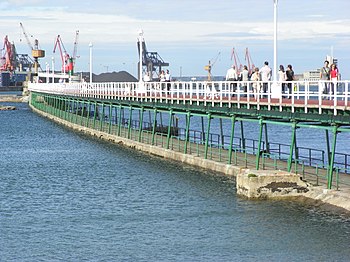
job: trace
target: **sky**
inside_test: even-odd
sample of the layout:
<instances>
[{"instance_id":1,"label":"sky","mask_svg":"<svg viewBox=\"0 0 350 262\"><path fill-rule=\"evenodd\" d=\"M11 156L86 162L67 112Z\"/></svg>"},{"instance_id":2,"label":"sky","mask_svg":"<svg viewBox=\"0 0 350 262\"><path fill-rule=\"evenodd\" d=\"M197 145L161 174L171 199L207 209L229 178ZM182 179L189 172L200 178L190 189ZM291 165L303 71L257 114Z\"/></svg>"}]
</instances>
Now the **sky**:
<instances>
[{"instance_id":1,"label":"sky","mask_svg":"<svg viewBox=\"0 0 350 262\"><path fill-rule=\"evenodd\" d=\"M165 62L169 62L172 76L203 76L207 74L204 68L210 60L213 64L212 71L213 76L225 75L227 70L233 63L231 59L232 49L234 48L241 64L246 64L245 51L248 47L253 63L260 68L266 60L273 66L273 22L274 0L157 0L62 0L58 1L36 0L0 0L0 32L3 39L7 34L10 41L14 42L18 53L31 53L20 26L21 22L32 43L38 38L40 48L46 50L46 57L40 60L41 65L52 64L52 56L55 60L55 67L59 68L60 61L59 52L53 53L55 39L59 34L69 55L73 53L76 31L79 30L78 46L78 57L76 61L76 71L89 71L89 43L93 43L93 73L99 73L125 70L136 76L138 58L137 43L138 33L142 28L148 51L158 52ZM322 67L326 56L333 54L338 60L338 65L343 79L350 79L350 0L278 0L277 8L278 12L278 64L292 64L296 74Z\"/></svg>"}]
</instances>

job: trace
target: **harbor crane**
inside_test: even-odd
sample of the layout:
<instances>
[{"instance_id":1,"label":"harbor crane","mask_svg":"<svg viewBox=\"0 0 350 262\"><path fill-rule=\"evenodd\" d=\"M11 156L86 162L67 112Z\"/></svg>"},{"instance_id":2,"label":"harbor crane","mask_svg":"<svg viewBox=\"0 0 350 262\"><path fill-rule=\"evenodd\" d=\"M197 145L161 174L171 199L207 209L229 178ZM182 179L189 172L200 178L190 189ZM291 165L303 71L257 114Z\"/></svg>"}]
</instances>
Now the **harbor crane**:
<instances>
[{"instance_id":1,"label":"harbor crane","mask_svg":"<svg viewBox=\"0 0 350 262\"><path fill-rule=\"evenodd\" d=\"M248 65L248 70L250 76L252 74L255 67L254 63L253 62L249 51L247 47L246 49L245 54L245 61L246 61Z\"/></svg>"},{"instance_id":2,"label":"harbor crane","mask_svg":"<svg viewBox=\"0 0 350 262\"><path fill-rule=\"evenodd\" d=\"M73 49L73 54L71 57L68 53L63 43L62 39L60 35L57 36L55 42L53 52L54 54L56 51L57 46L59 50L62 63L62 71L65 73L69 72L69 75L73 75L73 71L75 66L75 62L77 57L77 52L78 44L79 32L77 29L75 36L74 44Z\"/></svg>"},{"instance_id":3,"label":"harbor crane","mask_svg":"<svg viewBox=\"0 0 350 262\"><path fill-rule=\"evenodd\" d=\"M162 67L166 67L169 66L169 63L165 62L157 52L151 52L147 51L147 49L145 41L142 41L142 67L146 67L141 71L146 71L147 75L149 76L151 80L153 79L153 75L161 72L162 68ZM140 40L138 40L137 45L138 49L138 53L140 56ZM142 76L142 72L139 72L138 76ZM158 68L158 73L157 72L157 66Z\"/></svg>"},{"instance_id":4,"label":"harbor crane","mask_svg":"<svg viewBox=\"0 0 350 262\"><path fill-rule=\"evenodd\" d=\"M218 59L221 53L219 52L216 56L216 57L210 60L209 59L208 66L207 64L204 68L208 73L207 80L210 81L211 81L212 77L212 75L211 71L213 66L214 66Z\"/></svg>"},{"instance_id":5,"label":"harbor crane","mask_svg":"<svg viewBox=\"0 0 350 262\"><path fill-rule=\"evenodd\" d=\"M12 45L8 39L8 36L6 35L4 39L4 44L2 50L1 60L0 67L0 71L13 71L15 68L15 48L13 43Z\"/></svg>"},{"instance_id":6,"label":"harbor crane","mask_svg":"<svg viewBox=\"0 0 350 262\"><path fill-rule=\"evenodd\" d=\"M38 60L39 62L39 58L41 58L45 57L45 51L41 49L39 49L39 43L38 39L35 39L34 42L34 46L31 42L26 32L22 23L20 23L20 26L24 35L28 45L32 51L32 56L34 59L34 69L35 73L37 73L40 66Z\"/></svg>"},{"instance_id":7,"label":"harbor crane","mask_svg":"<svg viewBox=\"0 0 350 262\"><path fill-rule=\"evenodd\" d=\"M237 74L240 75L238 74L242 71L243 67L235 50L235 48L232 48L231 56L231 60L234 60L234 64L236 69ZM239 65L238 67L238 63L239 61Z\"/></svg>"}]
</instances>

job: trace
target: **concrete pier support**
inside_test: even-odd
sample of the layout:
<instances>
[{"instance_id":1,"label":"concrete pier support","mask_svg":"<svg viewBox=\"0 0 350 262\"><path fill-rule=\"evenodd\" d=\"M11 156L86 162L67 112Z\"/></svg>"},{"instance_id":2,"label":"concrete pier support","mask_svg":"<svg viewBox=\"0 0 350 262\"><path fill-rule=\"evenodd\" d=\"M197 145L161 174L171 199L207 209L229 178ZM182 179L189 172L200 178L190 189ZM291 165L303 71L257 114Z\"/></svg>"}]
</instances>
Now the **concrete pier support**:
<instances>
[{"instance_id":1,"label":"concrete pier support","mask_svg":"<svg viewBox=\"0 0 350 262\"><path fill-rule=\"evenodd\" d=\"M246 170L242 173L237 175L236 182L237 194L249 198L263 199L270 198L275 198L293 196L300 196L304 194L309 191L308 184L301 180L301 177L298 175L282 171L254 170Z\"/></svg>"}]
</instances>

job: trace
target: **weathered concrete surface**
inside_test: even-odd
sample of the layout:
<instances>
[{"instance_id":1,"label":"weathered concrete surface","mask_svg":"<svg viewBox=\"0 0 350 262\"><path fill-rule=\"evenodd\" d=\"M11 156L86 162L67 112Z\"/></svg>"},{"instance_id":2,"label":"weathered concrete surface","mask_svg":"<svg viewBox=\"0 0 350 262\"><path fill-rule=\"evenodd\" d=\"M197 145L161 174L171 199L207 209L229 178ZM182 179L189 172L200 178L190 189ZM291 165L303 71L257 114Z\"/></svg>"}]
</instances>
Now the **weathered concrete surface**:
<instances>
[{"instance_id":1,"label":"weathered concrete surface","mask_svg":"<svg viewBox=\"0 0 350 262\"><path fill-rule=\"evenodd\" d=\"M3 111L16 110L16 107L14 106L0 106L0 111Z\"/></svg>"},{"instance_id":2,"label":"weathered concrete surface","mask_svg":"<svg viewBox=\"0 0 350 262\"><path fill-rule=\"evenodd\" d=\"M260 171L254 170L244 170L246 171L237 175L236 182L237 194L249 198L263 199L268 198L293 197L302 195L309 191L309 185L303 181L299 175L294 174L282 171L272 170L264 170Z\"/></svg>"},{"instance_id":3,"label":"weathered concrete surface","mask_svg":"<svg viewBox=\"0 0 350 262\"><path fill-rule=\"evenodd\" d=\"M0 95L0 102L28 102L28 96L24 96L10 95Z\"/></svg>"},{"instance_id":4,"label":"weathered concrete surface","mask_svg":"<svg viewBox=\"0 0 350 262\"><path fill-rule=\"evenodd\" d=\"M119 144L154 155L174 160L223 174L230 176L236 176L237 181L237 174L248 174L253 171L240 167L203 159L195 156L184 154L170 150L162 149L158 147L133 141L125 138L119 137L71 123L43 112L31 107L33 111L43 116L68 127L82 132L86 134ZM288 196L288 197L298 199L305 203L305 199L313 204L318 206L323 205L330 205L334 207L337 207L346 212L350 213L350 189L342 189L342 191L330 190L303 184L299 176L294 175L298 183L292 184L284 183L282 179L282 184L272 184L277 181L271 179L270 185L260 189L260 192L267 190L271 191L270 197L285 198L287 194L282 194L288 192ZM274 195L275 191L279 193L278 196ZM267 172L265 171L255 171L253 172ZM297 191L306 191L301 193ZM290 190L289 188L295 188Z\"/></svg>"}]
</instances>

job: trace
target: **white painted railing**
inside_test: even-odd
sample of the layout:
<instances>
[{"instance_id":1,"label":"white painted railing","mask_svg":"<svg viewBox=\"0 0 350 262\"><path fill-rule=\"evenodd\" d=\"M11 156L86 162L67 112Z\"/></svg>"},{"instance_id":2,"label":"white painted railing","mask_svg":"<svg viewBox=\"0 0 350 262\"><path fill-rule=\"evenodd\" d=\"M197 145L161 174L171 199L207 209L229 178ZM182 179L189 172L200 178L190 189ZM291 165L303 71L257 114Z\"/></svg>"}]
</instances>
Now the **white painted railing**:
<instances>
[{"instance_id":1,"label":"white painted railing","mask_svg":"<svg viewBox=\"0 0 350 262\"><path fill-rule=\"evenodd\" d=\"M263 105L268 105L269 110L272 105L279 105L281 111L283 106L291 106L292 113L296 107L304 107L306 113L310 107L319 109L320 115L325 108L332 108L335 116L338 110L346 110L349 102L350 81L339 81L335 83L328 81L321 81L317 83L313 83L302 81L298 81L278 83L269 82L265 84L265 93L263 88L264 82L241 81L237 82L221 81L197 81L195 82L122 82L90 83L86 82L66 83L29 83L29 90L38 92L63 95L110 100L115 99L145 101L157 101L177 104L189 102L190 104L209 103L216 106L229 105L235 104L239 107L244 103L249 109L251 105L257 105L258 109ZM285 87L285 92L281 92L283 83Z\"/></svg>"}]
</instances>

